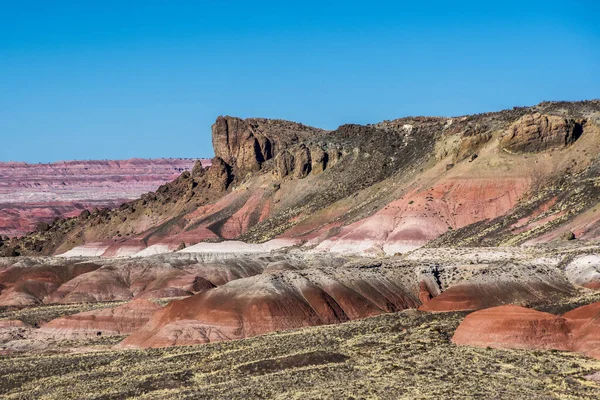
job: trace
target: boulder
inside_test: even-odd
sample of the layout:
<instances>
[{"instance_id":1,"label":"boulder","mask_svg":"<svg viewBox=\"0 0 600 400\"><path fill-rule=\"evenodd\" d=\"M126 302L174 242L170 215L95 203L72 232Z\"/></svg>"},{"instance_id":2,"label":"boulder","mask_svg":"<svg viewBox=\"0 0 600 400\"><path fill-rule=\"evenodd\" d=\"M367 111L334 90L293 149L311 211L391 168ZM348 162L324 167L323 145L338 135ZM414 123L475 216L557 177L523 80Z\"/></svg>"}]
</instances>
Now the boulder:
<instances>
[{"instance_id":1,"label":"boulder","mask_svg":"<svg viewBox=\"0 0 600 400\"><path fill-rule=\"evenodd\" d=\"M566 230L561 236L561 239L564 241L568 241L575 240L576 238L575 234L571 231Z\"/></svg>"}]
</instances>

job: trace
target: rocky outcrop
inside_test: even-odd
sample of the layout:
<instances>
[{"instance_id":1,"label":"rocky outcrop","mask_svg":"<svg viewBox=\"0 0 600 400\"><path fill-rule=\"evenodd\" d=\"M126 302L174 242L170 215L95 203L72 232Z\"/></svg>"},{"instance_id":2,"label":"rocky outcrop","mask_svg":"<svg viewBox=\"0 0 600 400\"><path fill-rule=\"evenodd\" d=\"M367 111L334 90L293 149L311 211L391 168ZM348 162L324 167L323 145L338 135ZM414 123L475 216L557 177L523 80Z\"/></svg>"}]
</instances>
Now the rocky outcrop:
<instances>
[{"instance_id":1,"label":"rocky outcrop","mask_svg":"<svg viewBox=\"0 0 600 400\"><path fill-rule=\"evenodd\" d=\"M305 178L309 173L317 174L322 173L329 166L333 166L334 163L329 164L330 158L328 152L319 146L307 146L303 144L294 146L279 153L275 158L275 164L274 175L279 179L284 178L289 176L295 179L300 179ZM336 148L332 152L337 155L331 158L335 160L339 160L338 152Z\"/></svg>"},{"instance_id":2,"label":"rocky outcrop","mask_svg":"<svg viewBox=\"0 0 600 400\"><path fill-rule=\"evenodd\" d=\"M556 148L563 148L570 145L574 142L581 136L585 119L574 119L551 115L545 115L538 113L533 113L522 117L513 124L506 132L500 143L501 147L505 150L512 153L531 153L540 152Z\"/></svg>"},{"instance_id":3,"label":"rocky outcrop","mask_svg":"<svg viewBox=\"0 0 600 400\"><path fill-rule=\"evenodd\" d=\"M597 101L570 105L559 103L456 118L412 117L363 126L350 123L328 132L285 121L220 117L213 126L214 164L210 169L197 164L194 169L122 209L93 210L77 219L53 222L41 231L18 240L2 241L0 255L66 254L70 256L88 252L96 242L104 248L92 253L103 256L149 254L176 250L180 243L191 246L204 241L237 240L251 243L284 240L291 244L305 243L319 251L373 253L391 255L408 251L424 245L472 245L520 244L530 240L553 232L571 230L578 240L600 237L600 215L593 215L594 201L600 191L594 181L600 170L600 163L595 155L600 154L600 130L593 115L599 113ZM562 134L564 151L540 154L527 143L540 143L541 148L556 144ZM583 218L574 226L563 225L579 215ZM508 151L536 151L526 155L508 154L502 148ZM505 136L499 149L499 134L508 131Z\"/></svg>"},{"instance_id":4,"label":"rocky outcrop","mask_svg":"<svg viewBox=\"0 0 600 400\"><path fill-rule=\"evenodd\" d=\"M232 180L231 167L224 162L220 157L216 157L212 159L212 164L207 170L207 189L211 189L220 192L224 192L228 187Z\"/></svg>"},{"instance_id":5,"label":"rocky outcrop","mask_svg":"<svg viewBox=\"0 0 600 400\"><path fill-rule=\"evenodd\" d=\"M229 165L241 171L258 171L264 162L272 158L288 147L304 139L326 133L326 131L292 122L280 120L272 120L257 118L242 119L228 116L224 117L220 116L212 127L212 139L215 156L219 157Z\"/></svg>"}]
</instances>

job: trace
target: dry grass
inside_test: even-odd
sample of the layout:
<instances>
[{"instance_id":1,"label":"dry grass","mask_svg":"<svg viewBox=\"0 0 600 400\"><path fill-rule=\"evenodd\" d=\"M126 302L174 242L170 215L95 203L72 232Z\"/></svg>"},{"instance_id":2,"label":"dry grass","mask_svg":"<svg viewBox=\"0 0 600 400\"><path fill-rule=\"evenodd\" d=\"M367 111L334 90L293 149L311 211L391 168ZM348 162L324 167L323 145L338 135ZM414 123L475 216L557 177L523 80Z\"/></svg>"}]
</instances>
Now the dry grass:
<instances>
[{"instance_id":1,"label":"dry grass","mask_svg":"<svg viewBox=\"0 0 600 400\"><path fill-rule=\"evenodd\" d=\"M600 362L573 353L485 349L453 346L449 339L464 314L422 314L412 310L336 325L309 328L271 334L244 340L175 348L140 350L107 350L83 353L35 354L19 354L0 359L0 397L10 399L117 399L126 398L149 399L221 398L225 399L272 398L278 399L359 398L435 398L439 399L454 398L559 399L598 398L600 384L585 380L584 376L600 370Z\"/></svg>"},{"instance_id":2,"label":"dry grass","mask_svg":"<svg viewBox=\"0 0 600 400\"><path fill-rule=\"evenodd\" d=\"M20 320L32 326L58 318L62 316L74 314L87 311L119 306L127 302L125 301L113 301L111 302L81 303L69 304L61 304L45 305L22 307L0 307L0 320Z\"/></svg>"}]
</instances>

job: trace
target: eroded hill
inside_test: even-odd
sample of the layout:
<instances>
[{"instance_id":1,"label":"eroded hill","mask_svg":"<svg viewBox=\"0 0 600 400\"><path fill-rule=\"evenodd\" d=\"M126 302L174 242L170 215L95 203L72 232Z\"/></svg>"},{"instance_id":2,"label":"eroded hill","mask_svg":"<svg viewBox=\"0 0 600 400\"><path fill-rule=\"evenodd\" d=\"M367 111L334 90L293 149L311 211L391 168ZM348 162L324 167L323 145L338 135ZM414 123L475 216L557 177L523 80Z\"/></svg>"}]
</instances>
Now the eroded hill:
<instances>
[{"instance_id":1,"label":"eroded hill","mask_svg":"<svg viewBox=\"0 0 600 400\"><path fill-rule=\"evenodd\" d=\"M210 167L197 166L166 185L114 210L103 210L53 224L46 232L37 232L22 239L5 242L1 249L4 255L31 254L54 254L119 256L152 254L180 249L201 243L236 239L250 243L271 243L274 247L300 246L317 251L396 254L425 245L486 245L535 243L559 240L568 231L566 238L596 239L599 227L596 181L600 167L600 101L569 103L555 102L497 112L455 118L425 117L404 118L365 126L345 125L333 131L326 131L287 121L219 117L213 126L214 158Z\"/></svg>"}]
</instances>

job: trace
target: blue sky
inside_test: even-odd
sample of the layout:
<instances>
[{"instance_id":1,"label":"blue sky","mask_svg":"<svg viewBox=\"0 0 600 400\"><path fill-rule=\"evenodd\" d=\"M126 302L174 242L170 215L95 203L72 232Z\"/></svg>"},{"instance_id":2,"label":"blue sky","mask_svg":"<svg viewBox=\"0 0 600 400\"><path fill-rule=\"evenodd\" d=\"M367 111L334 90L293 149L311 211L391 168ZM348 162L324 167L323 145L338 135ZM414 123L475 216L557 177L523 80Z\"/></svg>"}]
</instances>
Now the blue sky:
<instances>
[{"instance_id":1,"label":"blue sky","mask_svg":"<svg viewBox=\"0 0 600 400\"><path fill-rule=\"evenodd\" d=\"M366 1L142 1L16 1L0 0L0 160L39 162L75 159L120 159L134 157L211 157L210 126L218 115L281 118L330 129L344 123L366 123L412 115L460 115L534 104L544 100L572 100L600 98L600 2L594 1Z\"/></svg>"}]
</instances>

